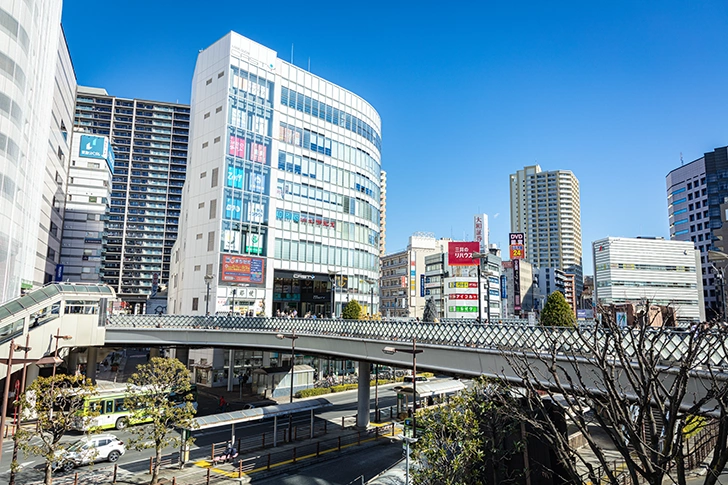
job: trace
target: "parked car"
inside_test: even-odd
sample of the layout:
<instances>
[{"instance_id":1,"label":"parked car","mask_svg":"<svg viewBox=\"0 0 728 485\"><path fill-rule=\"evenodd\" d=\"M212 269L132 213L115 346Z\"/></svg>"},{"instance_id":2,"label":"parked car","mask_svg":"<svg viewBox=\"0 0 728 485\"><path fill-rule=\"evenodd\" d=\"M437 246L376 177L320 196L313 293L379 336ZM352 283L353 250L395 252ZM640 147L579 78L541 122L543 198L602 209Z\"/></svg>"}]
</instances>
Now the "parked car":
<instances>
[{"instance_id":1,"label":"parked car","mask_svg":"<svg viewBox=\"0 0 728 485\"><path fill-rule=\"evenodd\" d=\"M95 435L86 436L76 441L66 448L59 452L59 454L53 465L53 469L57 471L62 470L68 472L78 466L84 465L95 462L103 461L116 462L125 452L125 444L113 434L104 433Z\"/></svg>"},{"instance_id":2,"label":"parked car","mask_svg":"<svg viewBox=\"0 0 728 485\"><path fill-rule=\"evenodd\" d=\"M424 382L428 381L427 377L426 377L419 375L417 376L416 377L416 382ZM410 376L406 376L403 378L403 382L406 383L412 383L413 379L411 375Z\"/></svg>"}]
</instances>

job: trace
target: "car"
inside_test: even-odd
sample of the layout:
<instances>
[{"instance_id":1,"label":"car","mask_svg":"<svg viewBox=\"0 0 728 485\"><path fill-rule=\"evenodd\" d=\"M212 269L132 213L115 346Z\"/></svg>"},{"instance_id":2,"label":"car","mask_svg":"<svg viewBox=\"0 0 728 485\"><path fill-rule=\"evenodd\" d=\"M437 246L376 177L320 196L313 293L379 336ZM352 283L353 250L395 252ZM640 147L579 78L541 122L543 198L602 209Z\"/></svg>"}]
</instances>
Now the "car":
<instances>
[{"instance_id":1,"label":"car","mask_svg":"<svg viewBox=\"0 0 728 485\"><path fill-rule=\"evenodd\" d=\"M61 470L69 473L75 467L101 461L115 462L126 452L124 443L112 434L104 433L94 435L86 436L74 442L66 448L60 451L56 459L53 464L53 469L57 471Z\"/></svg>"},{"instance_id":2,"label":"car","mask_svg":"<svg viewBox=\"0 0 728 485\"><path fill-rule=\"evenodd\" d=\"M424 382L428 381L427 377L419 375L417 376L416 377L416 382ZM411 375L410 376L406 376L403 378L403 382L406 383L412 383L413 379Z\"/></svg>"}]
</instances>

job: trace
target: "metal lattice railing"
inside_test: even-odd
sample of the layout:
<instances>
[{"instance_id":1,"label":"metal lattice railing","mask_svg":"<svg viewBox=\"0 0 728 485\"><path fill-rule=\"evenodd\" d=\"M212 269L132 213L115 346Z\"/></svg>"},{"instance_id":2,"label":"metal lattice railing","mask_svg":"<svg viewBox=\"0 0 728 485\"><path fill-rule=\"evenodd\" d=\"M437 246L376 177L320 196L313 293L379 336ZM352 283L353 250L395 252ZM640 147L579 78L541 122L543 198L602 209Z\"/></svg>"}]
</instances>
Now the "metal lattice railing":
<instances>
[{"instance_id":1,"label":"metal lattice railing","mask_svg":"<svg viewBox=\"0 0 728 485\"><path fill-rule=\"evenodd\" d=\"M472 321L430 323L413 321L266 318L231 316L137 315L116 315L109 317L108 328L201 329L216 331L232 331L295 332L299 335L330 336L393 342L417 339L418 343L441 346L470 348L544 352L587 356L609 340L609 330L593 327L578 328L560 327L546 327L529 325L526 320L500 320L491 324L482 324ZM680 361L688 350L691 342L691 332L685 329L639 332L624 328L620 335L620 344L629 356L648 350L659 353L661 359L667 363ZM728 367L728 343L725 332L707 330L701 337L696 360L697 364ZM636 341L642 335L643 343Z\"/></svg>"}]
</instances>

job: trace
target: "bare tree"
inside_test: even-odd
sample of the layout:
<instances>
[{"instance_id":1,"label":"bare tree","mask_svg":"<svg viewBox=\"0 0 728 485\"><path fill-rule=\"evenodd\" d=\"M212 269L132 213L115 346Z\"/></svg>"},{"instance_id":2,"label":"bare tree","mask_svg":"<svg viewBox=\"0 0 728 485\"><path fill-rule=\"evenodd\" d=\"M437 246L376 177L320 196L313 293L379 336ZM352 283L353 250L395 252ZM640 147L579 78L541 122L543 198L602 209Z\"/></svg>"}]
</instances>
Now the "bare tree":
<instances>
[{"instance_id":1,"label":"bare tree","mask_svg":"<svg viewBox=\"0 0 728 485\"><path fill-rule=\"evenodd\" d=\"M568 436L551 419L535 419L521 408L513 408L513 412L530 425L539 438L549 443L574 483L581 483L584 477L597 484L605 476L610 483L620 483L603 448L591 433L598 426L606 436L611 448L617 451L633 484L642 483L661 485L666 477L681 485L686 483L685 437L691 423L704 423L695 416L718 416L716 443L704 484L712 485L728 461L728 383L721 370L728 365L728 331L716 325L696 325L684 330L652 325L661 313L648 303L634 315L634 325L623 328L617 325L610 312L602 311L601 323L591 328L544 329L535 348L550 348L549 352L531 351L511 347L500 350L519 380L515 384L523 388L529 408L542 417L546 406L556 402L563 406L601 466L595 466L569 444ZM593 408L593 413L583 413L585 403Z\"/></svg>"}]
</instances>

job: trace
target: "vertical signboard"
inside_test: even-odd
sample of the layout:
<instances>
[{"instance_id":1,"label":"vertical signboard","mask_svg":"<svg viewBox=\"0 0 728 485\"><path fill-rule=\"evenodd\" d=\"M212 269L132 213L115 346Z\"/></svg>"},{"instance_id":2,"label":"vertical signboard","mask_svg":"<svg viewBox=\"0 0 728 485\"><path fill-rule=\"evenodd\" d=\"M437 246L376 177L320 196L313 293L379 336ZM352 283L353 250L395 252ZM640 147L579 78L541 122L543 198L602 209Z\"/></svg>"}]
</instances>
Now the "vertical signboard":
<instances>
[{"instance_id":1,"label":"vertical signboard","mask_svg":"<svg viewBox=\"0 0 728 485\"><path fill-rule=\"evenodd\" d=\"M416 253L412 250L410 261L410 295L415 298L416 295Z\"/></svg>"},{"instance_id":2,"label":"vertical signboard","mask_svg":"<svg viewBox=\"0 0 728 485\"><path fill-rule=\"evenodd\" d=\"M514 304L513 308L514 312L520 312L521 308L520 280L520 259L515 259L512 261L513 265L513 296Z\"/></svg>"},{"instance_id":3,"label":"vertical signboard","mask_svg":"<svg viewBox=\"0 0 728 485\"><path fill-rule=\"evenodd\" d=\"M420 276L420 296L423 297L425 296L425 276L426 275L422 274Z\"/></svg>"},{"instance_id":4,"label":"vertical signboard","mask_svg":"<svg viewBox=\"0 0 728 485\"><path fill-rule=\"evenodd\" d=\"M484 253L488 245L488 237L489 233L488 224L488 218L486 214L479 214L474 216L474 240L479 243L479 252Z\"/></svg>"},{"instance_id":5,"label":"vertical signboard","mask_svg":"<svg viewBox=\"0 0 728 485\"><path fill-rule=\"evenodd\" d=\"M525 259L524 233L509 233L509 250L510 260Z\"/></svg>"},{"instance_id":6,"label":"vertical signboard","mask_svg":"<svg viewBox=\"0 0 728 485\"><path fill-rule=\"evenodd\" d=\"M448 242L448 264L452 266L477 266L480 260L472 258L474 253L479 251L479 242Z\"/></svg>"}]
</instances>

